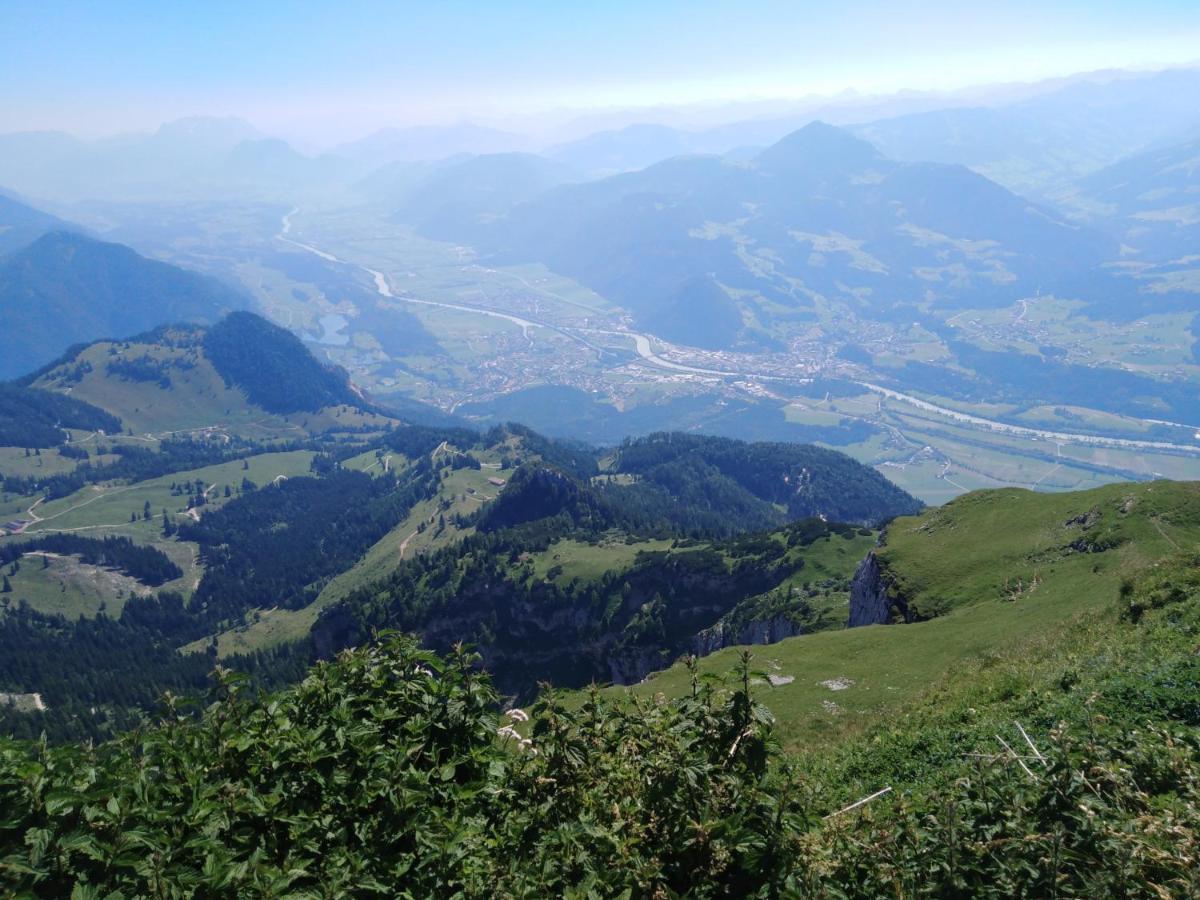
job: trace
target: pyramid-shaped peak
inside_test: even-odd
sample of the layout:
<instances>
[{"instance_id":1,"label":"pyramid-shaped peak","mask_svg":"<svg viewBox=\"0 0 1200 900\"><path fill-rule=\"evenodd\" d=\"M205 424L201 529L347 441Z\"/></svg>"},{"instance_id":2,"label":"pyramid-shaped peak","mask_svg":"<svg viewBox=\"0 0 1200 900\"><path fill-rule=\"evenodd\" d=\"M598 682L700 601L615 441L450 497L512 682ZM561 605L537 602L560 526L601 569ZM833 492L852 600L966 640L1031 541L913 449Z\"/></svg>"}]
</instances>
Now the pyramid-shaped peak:
<instances>
[{"instance_id":1,"label":"pyramid-shaped peak","mask_svg":"<svg viewBox=\"0 0 1200 900\"><path fill-rule=\"evenodd\" d=\"M845 130L820 121L813 121L783 138L760 153L756 159L759 167L767 171L793 171L797 170L826 171L844 171L858 169L885 159L874 146Z\"/></svg>"}]
</instances>

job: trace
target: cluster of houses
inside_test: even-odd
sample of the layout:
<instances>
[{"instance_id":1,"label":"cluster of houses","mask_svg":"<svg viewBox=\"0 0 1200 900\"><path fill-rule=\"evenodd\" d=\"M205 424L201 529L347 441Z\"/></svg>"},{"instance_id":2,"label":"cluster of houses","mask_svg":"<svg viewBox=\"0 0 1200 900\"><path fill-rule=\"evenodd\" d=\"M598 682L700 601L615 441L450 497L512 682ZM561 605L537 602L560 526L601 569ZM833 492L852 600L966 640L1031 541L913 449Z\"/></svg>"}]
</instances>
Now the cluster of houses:
<instances>
[{"instance_id":1,"label":"cluster of houses","mask_svg":"<svg viewBox=\"0 0 1200 900\"><path fill-rule=\"evenodd\" d=\"M15 519L0 525L0 536L11 535L20 533L30 524L29 521L21 519Z\"/></svg>"}]
</instances>

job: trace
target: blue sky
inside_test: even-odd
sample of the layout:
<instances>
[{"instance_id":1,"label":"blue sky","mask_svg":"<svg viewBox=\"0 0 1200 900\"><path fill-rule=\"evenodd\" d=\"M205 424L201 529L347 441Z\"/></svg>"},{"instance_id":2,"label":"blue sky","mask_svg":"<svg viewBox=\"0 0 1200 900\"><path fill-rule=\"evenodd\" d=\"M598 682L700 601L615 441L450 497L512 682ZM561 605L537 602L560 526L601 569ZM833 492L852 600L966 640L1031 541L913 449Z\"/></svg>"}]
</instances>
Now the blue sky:
<instances>
[{"instance_id":1,"label":"blue sky","mask_svg":"<svg viewBox=\"0 0 1200 900\"><path fill-rule=\"evenodd\" d=\"M821 2L627 2L620 0L537 2L228 2L73 2L2 0L0 9L0 131L51 127L86 134L152 127L162 120L190 114L241 114L265 129L319 141L356 136L379 125L443 122L469 117L501 122L550 110L584 110L793 97L846 90L948 89L1000 81L1025 81L1099 68L1200 62L1200 4L1197 0L975 3L923 0L905 3L857 0Z\"/></svg>"}]
</instances>

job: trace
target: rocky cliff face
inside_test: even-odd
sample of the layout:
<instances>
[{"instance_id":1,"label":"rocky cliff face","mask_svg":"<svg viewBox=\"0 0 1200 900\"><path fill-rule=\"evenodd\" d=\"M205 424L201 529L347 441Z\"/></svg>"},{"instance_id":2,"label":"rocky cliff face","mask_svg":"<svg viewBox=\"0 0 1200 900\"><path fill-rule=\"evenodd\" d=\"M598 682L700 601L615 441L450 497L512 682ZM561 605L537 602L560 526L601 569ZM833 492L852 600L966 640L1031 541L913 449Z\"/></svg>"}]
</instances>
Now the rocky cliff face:
<instances>
[{"instance_id":1,"label":"rocky cliff face","mask_svg":"<svg viewBox=\"0 0 1200 900\"><path fill-rule=\"evenodd\" d=\"M885 624L892 621L894 613L898 613L908 620L908 606L904 598L897 595L887 574L873 550L860 564L851 583L850 606L848 627L876 624Z\"/></svg>"},{"instance_id":2,"label":"rocky cliff face","mask_svg":"<svg viewBox=\"0 0 1200 900\"><path fill-rule=\"evenodd\" d=\"M774 643L803 633L803 628L789 617L782 615L776 615L769 618L750 622L739 628L730 628L722 621L696 635L692 641L692 653L698 656L703 656L729 646Z\"/></svg>"}]
</instances>

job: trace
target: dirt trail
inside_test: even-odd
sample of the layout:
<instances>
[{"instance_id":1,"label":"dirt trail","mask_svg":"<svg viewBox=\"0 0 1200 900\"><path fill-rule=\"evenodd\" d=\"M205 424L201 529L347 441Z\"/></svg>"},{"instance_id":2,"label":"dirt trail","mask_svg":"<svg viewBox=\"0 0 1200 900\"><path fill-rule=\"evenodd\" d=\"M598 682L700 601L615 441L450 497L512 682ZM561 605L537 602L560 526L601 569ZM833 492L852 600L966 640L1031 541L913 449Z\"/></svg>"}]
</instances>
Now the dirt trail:
<instances>
[{"instance_id":1,"label":"dirt trail","mask_svg":"<svg viewBox=\"0 0 1200 900\"><path fill-rule=\"evenodd\" d=\"M414 537L416 537L419 531L415 530L407 536L399 545L399 553L400 559L403 559L408 545Z\"/></svg>"},{"instance_id":2,"label":"dirt trail","mask_svg":"<svg viewBox=\"0 0 1200 900\"><path fill-rule=\"evenodd\" d=\"M27 510L27 514L31 515L33 520L29 525L35 525L48 522L105 498L133 489L137 485L131 485L104 491L97 486L93 485L93 489L99 492L94 497L47 517L41 517L34 513L34 508L43 502L44 498L38 500ZM114 527L112 526L84 526L88 527ZM79 529L54 529L66 531ZM22 531L26 530L31 526L27 526Z\"/></svg>"},{"instance_id":3,"label":"dirt trail","mask_svg":"<svg viewBox=\"0 0 1200 900\"><path fill-rule=\"evenodd\" d=\"M1163 529L1158 516L1152 516L1150 519L1158 532L1171 546L1176 551L1180 550L1180 545Z\"/></svg>"}]
</instances>

